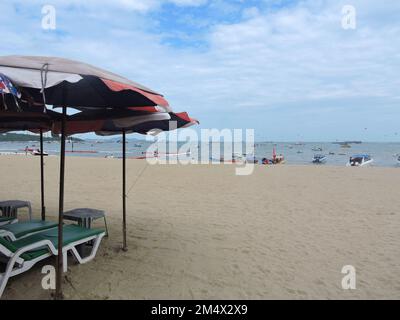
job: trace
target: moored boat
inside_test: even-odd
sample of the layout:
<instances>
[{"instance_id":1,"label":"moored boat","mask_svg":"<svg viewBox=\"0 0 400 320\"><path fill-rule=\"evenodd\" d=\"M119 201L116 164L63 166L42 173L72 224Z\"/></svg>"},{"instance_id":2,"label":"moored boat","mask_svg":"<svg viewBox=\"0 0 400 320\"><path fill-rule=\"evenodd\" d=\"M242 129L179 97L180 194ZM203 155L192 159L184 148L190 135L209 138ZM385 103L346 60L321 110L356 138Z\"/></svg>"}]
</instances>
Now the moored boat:
<instances>
[{"instance_id":1,"label":"moored boat","mask_svg":"<svg viewBox=\"0 0 400 320\"><path fill-rule=\"evenodd\" d=\"M321 154L318 154L314 155L312 162L315 164L322 164L326 163L327 159L327 157L325 155Z\"/></svg>"},{"instance_id":2,"label":"moored boat","mask_svg":"<svg viewBox=\"0 0 400 320\"><path fill-rule=\"evenodd\" d=\"M41 151L38 149L34 150L30 153L35 156L39 156L42 155ZM43 156L48 156L48 153L44 152L43 151Z\"/></svg>"},{"instance_id":3,"label":"moored boat","mask_svg":"<svg viewBox=\"0 0 400 320\"><path fill-rule=\"evenodd\" d=\"M366 154L362 154L358 155L355 155L351 157L350 156L349 162L345 165L350 166L354 166L358 167L365 166L372 164L374 161L370 155Z\"/></svg>"}]
</instances>

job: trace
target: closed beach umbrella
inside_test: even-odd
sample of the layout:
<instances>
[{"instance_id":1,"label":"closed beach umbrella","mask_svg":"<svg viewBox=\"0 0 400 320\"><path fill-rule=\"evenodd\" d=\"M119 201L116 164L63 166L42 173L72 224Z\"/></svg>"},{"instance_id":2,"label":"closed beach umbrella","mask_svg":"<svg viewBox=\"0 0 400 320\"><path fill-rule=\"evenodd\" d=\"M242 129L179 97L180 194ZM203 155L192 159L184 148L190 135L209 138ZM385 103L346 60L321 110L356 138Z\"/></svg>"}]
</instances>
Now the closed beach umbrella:
<instances>
[{"instance_id":1,"label":"closed beach umbrella","mask_svg":"<svg viewBox=\"0 0 400 320\"><path fill-rule=\"evenodd\" d=\"M61 280L62 270L62 233L64 202L65 141L65 133L68 107L77 107L95 109L120 109L132 107L157 106L165 111L170 111L168 103L162 95L137 83L110 72L81 62L54 57L20 56L2 56L0 60L0 73L5 75L20 89L23 99L28 99L39 105L62 106L61 136L60 169L59 212L58 241L56 292L56 298L62 298Z\"/></svg>"}]
</instances>

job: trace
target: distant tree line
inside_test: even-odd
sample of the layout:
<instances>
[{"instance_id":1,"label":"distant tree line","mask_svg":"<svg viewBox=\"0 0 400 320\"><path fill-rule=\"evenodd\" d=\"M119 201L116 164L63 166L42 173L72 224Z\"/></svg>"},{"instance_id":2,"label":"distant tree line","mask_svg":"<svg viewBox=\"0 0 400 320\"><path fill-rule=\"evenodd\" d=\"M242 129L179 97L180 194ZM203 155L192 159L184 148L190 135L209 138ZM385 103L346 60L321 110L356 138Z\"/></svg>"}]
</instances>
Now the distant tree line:
<instances>
[{"instance_id":1,"label":"distant tree line","mask_svg":"<svg viewBox=\"0 0 400 320\"><path fill-rule=\"evenodd\" d=\"M2 133L4 134L0 134L0 142L16 142L35 141L39 141L40 137L37 135L24 134L12 133ZM46 141L58 141L61 139L57 137L44 137L43 140ZM76 138L67 138L75 142L83 141L82 139Z\"/></svg>"}]
</instances>

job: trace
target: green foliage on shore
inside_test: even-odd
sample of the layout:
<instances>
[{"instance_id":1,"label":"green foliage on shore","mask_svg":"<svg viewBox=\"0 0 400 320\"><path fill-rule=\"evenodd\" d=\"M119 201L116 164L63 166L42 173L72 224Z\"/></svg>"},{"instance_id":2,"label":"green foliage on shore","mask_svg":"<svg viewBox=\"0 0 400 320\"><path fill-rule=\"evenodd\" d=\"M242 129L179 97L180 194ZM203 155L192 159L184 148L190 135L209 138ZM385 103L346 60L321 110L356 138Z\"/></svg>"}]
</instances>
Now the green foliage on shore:
<instances>
[{"instance_id":1,"label":"green foliage on shore","mask_svg":"<svg viewBox=\"0 0 400 320\"><path fill-rule=\"evenodd\" d=\"M41 136L37 135L26 134L10 133L3 133L5 134L0 134L0 142L16 142L35 141L39 141ZM60 141L60 138L56 137L44 137L43 140L46 141ZM71 139L76 142L77 141L83 141L82 139L76 138L69 138L67 139Z\"/></svg>"}]
</instances>

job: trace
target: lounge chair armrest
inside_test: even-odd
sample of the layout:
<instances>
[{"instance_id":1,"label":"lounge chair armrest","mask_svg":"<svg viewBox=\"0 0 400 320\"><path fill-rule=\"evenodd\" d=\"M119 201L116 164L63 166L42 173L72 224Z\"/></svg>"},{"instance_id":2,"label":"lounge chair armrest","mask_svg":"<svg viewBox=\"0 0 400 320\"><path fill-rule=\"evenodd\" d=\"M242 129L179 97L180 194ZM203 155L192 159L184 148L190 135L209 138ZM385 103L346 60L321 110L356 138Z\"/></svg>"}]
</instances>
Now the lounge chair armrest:
<instances>
[{"instance_id":1,"label":"lounge chair armrest","mask_svg":"<svg viewBox=\"0 0 400 320\"><path fill-rule=\"evenodd\" d=\"M11 241L15 241L16 239L14 235L14 234L9 231L1 229L0 230L0 236L2 237L6 237L11 239Z\"/></svg>"},{"instance_id":2,"label":"lounge chair armrest","mask_svg":"<svg viewBox=\"0 0 400 320\"><path fill-rule=\"evenodd\" d=\"M45 246L49 248L51 252L55 255L57 255L57 250L53 244L50 240L41 240L41 241L31 244L22 248L21 248L15 252L15 256L18 257L25 253L26 252L31 251L35 249L38 249Z\"/></svg>"}]
</instances>

